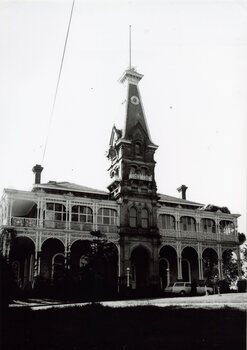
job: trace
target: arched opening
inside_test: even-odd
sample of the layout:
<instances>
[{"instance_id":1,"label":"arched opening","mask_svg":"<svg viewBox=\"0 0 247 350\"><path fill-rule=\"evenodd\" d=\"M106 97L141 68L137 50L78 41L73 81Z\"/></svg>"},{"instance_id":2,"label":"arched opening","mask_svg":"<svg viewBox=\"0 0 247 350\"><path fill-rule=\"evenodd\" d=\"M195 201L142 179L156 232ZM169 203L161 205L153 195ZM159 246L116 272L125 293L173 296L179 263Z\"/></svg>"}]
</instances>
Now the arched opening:
<instances>
[{"instance_id":1,"label":"arched opening","mask_svg":"<svg viewBox=\"0 0 247 350\"><path fill-rule=\"evenodd\" d=\"M106 242L102 241L103 242L97 242L96 252L93 248L93 260L94 282L95 286L98 292L98 295L102 296L113 295L117 293L118 281L118 250L115 244L110 242Z\"/></svg>"},{"instance_id":2,"label":"arched opening","mask_svg":"<svg viewBox=\"0 0 247 350\"><path fill-rule=\"evenodd\" d=\"M161 285L161 289L162 289L167 285L176 281L178 277L177 272L177 255L176 251L173 247L166 245L161 248L159 256L160 261L159 266L159 272Z\"/></svg>"},{"instance_id":3,"label":"arched opening","mask_svg":"<svg viewBox=\"0 0 247 350\"><path fill-rule=\"evenodd\" d=\"M201 219L201 230L205 233L216 233L216 225L214 220L212 219L205 218Z\"/></svg>"},{"instance_id":4,"label":"arched opening","mask_svg":"<svg viewBox=\"0 0 247 350\"><path fill-rule=\"evenodd\" d=\"M218 256L215 250L211 248L206 248L203 252L202 256L203 266L203 275L204 279L208 280L213 281L216 276L219 276L218 265Z\"/></svg>"},{"instance_id":5,"label":"arched opening","mask_svg":"<svg viewBox=\"0 0 247 350\"><path fill-rule=\"evenodd\" d=\"M180 219L180 229L183 231L187 231L196 232L196 220L192 217L186 216L182 216Z\"/></svg>"},{"instance_id":6,"label":"arched opening","mask_svg":"<svg viewBox=\"0 0 247 350\"><path fill-rule=\"evenodd\" d=\"M162 214L160 215L159 216L159 227L160 229L171 230L175 230L175 217L171 215L167 214Z\"/></svg>"},{"instance_id":7,"label":"arched opening","mask_svg":"<svg viewBox=\"0 0 247 350\"><path fill-rule=\"evenodd\" d=\"M92 254L92 250L90 241L86 240L77 240L71 245L70 262L70 269L71 275L73 280L79 280L86 282L88 279L88 265L90 261L90 258Z\"/></svg>"},{"instance_id":8,"label":"arched opening","mask_svg":"<svg viewBox=\"0 0 247 350\"><path fill-rule=\"evenodd\" d=\"M41 275L44 280L57 281L61 281L64 277L65 270L64 261L64 247L63 243L59 240L54 238L50 238L45 240L41 248L40 266L41 270L40 271Z\"/></svg>"},{"instance_id":9,"label":"arched opening","mask_svg":"<svg viewBox=\"0 0 247 350\"><path fill-rule=\"evenodd\" d=\"M34 243L30 238L26 237L16 237L13 242L10 251L10 261L15 281L20 288L23 289L31 288L33 286L34 270L34 263L35 247Z\"/></svg>"},{"instance_id":10,"label":"arched opening","mask_svg":"<svg viewBox=\"0 0 247 350\"><path fill-rule=\"evenodd\" d=\"M187 281L191 282L191 268L189 260L185 259L182 259L182 277L183 281Z\"/></svg>"},{"instance_id":11,"label":"arched opening","mask_svg":"<svg viewBox=\"0 0 247 350\"><path fill-rule=\"evenodd\" d=\"M56 283L56 282L63 281L65 277L65 258L64 254L60 253L58 253L54 255L52 259L52 272L51 276L52 280Z\"/></svg>"},{"instance_id":12,"label":"arched opening","mask_svg":"<svg viewBox=\"0 0 247 350\"><path fill-rule=\"evenodd\" d=\"M132 251L131 258L131 280L132 288L137 290L139 291L146 290L144 289L148 286L149 266L149 254L146 248L145 248L141 246L136 248Z\"/></svg>"},{"instance_id":13,"label":"arched opening","mask_svg":"<svg viewBox=\"0 0 247 350\"><path fill-rule=\"evenodd\" d=\"M135 151L135 155L140 156L142 152L142 147L141 142L137 141L136 143L135 141L135 146L134 147Z\"/></svg>"},{"instance_id":14,"label":"arched opening","mask_svg":"<svg viewBox=\"0 0 247 350\"><path fill-rule=\"evenodd\" d=\"M161 290L164 291L164 290L170 283L170 265L168 259L164 258L161 258L159 261L159 272L160 280Z\"/></svg>"},{"instance_id":15,"label":"arched opening","mask_svg":"<svg viewBox=\"0 0 247 350\"><path fill-rule=\"evenodd\" d=\"M235 229L234 223L231 221L225 220L221 220L220 223L220 233L226 235L234 235Z\"/></svg>"},{"instance_id":16,"label":"arched opening","mask_svg":"<svg viewBox=\"0 0 247 350\"><path fill-rule=\"evenodd\" d=\"M83 206L77 205L72 207L71 224L71 229L80 230L85 231L94 229L93 228L93 212L91 208L86 206Z\"/></svg>"},{"instance_id":17,"label":"arched opening","mask_svg":"<svg viewBox=\"0 0 247 350\"><path fill-rule=\"evenodd\" d=\"M102 296L112 295L117 292L118 276L118 251L115 244L101 240L88 241L86 240L77 240L71 245L70 266L70 270L73 283L76 287L81 296L85 295L98 296L104 297Z\"/></svg>"},{"instance_id":18,"label":"arched opening","mask_svg":"<svg viewBox=\"0 0 247 350\"><path fill-rule=\"evenodd\" d=\"M198 255L195 249L191 247L187 247L183 249L182 254L182 277L183 281L187 281L191 282L193 280L199 280L199 274L198 259Z\"/></svg>"}]
</instances>

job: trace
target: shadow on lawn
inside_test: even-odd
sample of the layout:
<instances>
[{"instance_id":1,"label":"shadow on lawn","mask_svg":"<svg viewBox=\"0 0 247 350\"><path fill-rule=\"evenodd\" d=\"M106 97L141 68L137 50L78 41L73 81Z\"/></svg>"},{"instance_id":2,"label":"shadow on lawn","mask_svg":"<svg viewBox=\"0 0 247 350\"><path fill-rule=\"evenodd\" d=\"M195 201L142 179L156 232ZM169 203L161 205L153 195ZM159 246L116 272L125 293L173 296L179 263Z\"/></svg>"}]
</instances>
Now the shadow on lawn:
<instances>
[{"instance_id":1,"label":"shadow on lawn","mask_svg":"<svg viewBox=\"0 0 247 350\"><path fill-rule=\"evenodd\" d=\"M50 350L62 349L113 350L140 350L153 349L157 350L178 349L198 350L219 349L225 350L234 348L240 350L245 350L246 312L229 308L216 310L161 308L150 306L122 308L109 308L96 304L83 307L37 311L22 309L9 309L4 320L1 349Z\"/></svg>"}]
</instances>

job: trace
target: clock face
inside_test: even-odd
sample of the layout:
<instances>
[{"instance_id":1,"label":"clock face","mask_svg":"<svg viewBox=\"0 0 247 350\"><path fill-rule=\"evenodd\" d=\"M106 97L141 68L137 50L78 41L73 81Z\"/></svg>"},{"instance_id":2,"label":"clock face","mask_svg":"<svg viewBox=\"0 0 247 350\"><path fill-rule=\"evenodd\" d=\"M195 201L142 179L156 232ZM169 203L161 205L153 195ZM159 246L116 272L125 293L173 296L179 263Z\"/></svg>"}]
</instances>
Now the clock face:
<instances>
[{"instance_id":1,"label":"clock face","mask_svg":"<svg viewBox=\"0 0 247 350\"><path fill-rule=\"evenodd\" d=\"M132 96L130 99L131 103L135 105L138 105L139 103L140 102L138 97L136 96Z\"/></svg>"}]
</instances>

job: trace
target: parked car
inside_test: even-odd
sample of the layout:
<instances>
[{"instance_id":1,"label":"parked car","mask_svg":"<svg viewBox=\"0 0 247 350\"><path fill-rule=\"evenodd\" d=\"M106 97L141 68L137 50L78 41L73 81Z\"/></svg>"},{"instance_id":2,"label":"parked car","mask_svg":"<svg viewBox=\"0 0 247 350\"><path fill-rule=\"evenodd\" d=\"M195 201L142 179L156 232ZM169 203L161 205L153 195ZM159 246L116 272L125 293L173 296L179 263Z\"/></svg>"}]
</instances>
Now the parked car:
<instances>
[{"instance_id":1,"label":"parked car","mask_svg":"<svg viewBox=\"0 0 247 350\"><path fill-rule=\"evenodd\" d=\"M166 287L164 291L166 294L175 295L185 296L191 294L191 282L176 282L168 285L168 287ZM200 286L196 286L196 294L198 295L213 294L213 288L208 286L202 285L198 285Z\"/></svg>"}]
</instances>

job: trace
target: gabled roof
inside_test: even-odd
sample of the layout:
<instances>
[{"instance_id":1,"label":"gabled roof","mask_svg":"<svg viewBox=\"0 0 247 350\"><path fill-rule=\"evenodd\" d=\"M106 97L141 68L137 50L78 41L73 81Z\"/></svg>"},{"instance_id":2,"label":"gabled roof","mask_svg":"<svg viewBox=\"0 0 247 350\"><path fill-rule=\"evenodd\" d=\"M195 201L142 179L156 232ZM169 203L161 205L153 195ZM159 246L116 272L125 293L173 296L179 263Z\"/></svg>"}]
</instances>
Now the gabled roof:
<instances>
[{"instance_id":1,"label":"gabled roof","mask_svg":"<svg viewBox=\"0 0 247 350\"><path fill-rule=\"evenodd\" d=\"M108 195L109 193L105 191L100 190L84 186L83 186L68 182L64 182L48 181L50 182L46 183L35 185L34 186L35 189L40 188L45 189L62 190L70 192L79 192L96 194L103 195Z\"/></svg>"},{"instance_id":2,"label":"gabled roof","mask_svg":"<svg viewBox=\"0 0 247 350\"><path fill-rule=\"evenodd\" d=\"M183 199L167 195L158 193L159 201L162 202L166 202L183 205L189 205L198 207L202 207L205 205L200 203L199 203Z\"/></svg>"}]
</instances>

